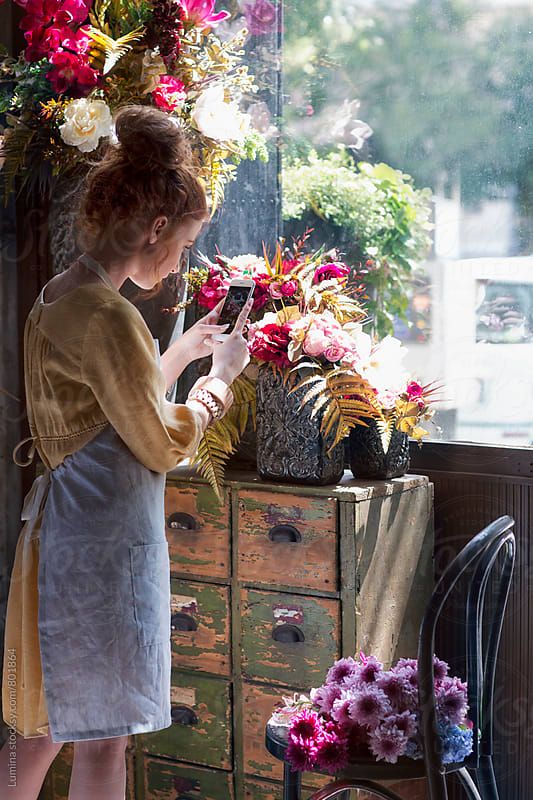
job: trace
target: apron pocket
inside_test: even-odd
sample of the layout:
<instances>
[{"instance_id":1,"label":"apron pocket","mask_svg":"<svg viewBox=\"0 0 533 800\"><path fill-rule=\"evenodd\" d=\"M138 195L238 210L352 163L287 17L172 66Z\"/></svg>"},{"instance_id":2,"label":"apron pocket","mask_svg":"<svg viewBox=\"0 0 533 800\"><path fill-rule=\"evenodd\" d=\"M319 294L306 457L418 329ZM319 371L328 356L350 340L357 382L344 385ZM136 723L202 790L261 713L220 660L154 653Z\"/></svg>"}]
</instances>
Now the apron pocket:
<instances>
[{"instance_id":1,"label":"apron pocket","mask_svg":"<svg viewBox=\"0 0 533 800\"><path fill-rule=\"evenodd\" d=\"M134 612L137 625L137 634L139 645L144 646L152 645L170 641L170 566L168 546L167 541L129 546L132 580Z\"/></svg>"}]
</instances>

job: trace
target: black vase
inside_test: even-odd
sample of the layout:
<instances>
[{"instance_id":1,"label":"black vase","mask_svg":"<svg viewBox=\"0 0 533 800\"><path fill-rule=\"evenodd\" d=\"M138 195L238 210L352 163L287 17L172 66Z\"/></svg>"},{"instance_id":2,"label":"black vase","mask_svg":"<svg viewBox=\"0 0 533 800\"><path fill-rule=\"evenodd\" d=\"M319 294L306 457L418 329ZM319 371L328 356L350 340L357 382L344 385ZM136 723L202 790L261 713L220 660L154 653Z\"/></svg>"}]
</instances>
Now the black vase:
<instances>
[{"instance_id":1,"label":"black vase","mask_svg":"<svg viewBox=\"0 0 533 800\"><path fill-rule=\"evenodd\" d=\"M358 425L351 430L349 435L350 467L354 477L358 479L383 480L403 476L409 468L409 442L407 434L401 432L394 426L387 451L384 450L381 436L374 420L368 420L368 427Z\"/></svg>"},{"instance_id":2,"label":"black vase","mask_svg":"<svg viewBox=\"0 0 533 800\"><path fill-rule=\"evenodd\" d=\"M256 387L257 399L257 472L262 479L313 485L337 484L344 473L344 447L342 442L333 449L329 457L326 453L331 444L330 438L324 439L320 430L322 415L321 411L311 419L312 403L299 408L307 388L288 394L295 383L312 372L308 370L292 374L291 383L285 384L281 375L264 366L259 369Z\"/></svg>"}]
</instances>

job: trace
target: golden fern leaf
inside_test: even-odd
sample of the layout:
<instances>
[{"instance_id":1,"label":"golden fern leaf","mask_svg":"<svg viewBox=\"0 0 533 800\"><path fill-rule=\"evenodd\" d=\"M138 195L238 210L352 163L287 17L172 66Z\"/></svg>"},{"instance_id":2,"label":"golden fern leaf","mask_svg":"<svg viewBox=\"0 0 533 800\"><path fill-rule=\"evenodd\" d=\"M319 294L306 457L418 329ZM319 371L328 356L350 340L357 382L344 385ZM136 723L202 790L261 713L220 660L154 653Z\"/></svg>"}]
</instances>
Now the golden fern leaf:
<instances>
[{"instance_id":1,"label":"golden fern leaf","mask_svg":"<svg viewBox=\"0 0 533 800\"><path fill-rule=\"evenodd\" d=\"M107 74L117 63L122 57L132 49L133 43L139 40L144 33L144 28L140 27L116 39L113 38L106 33L91 26L87 32L93 43L90 49L90 60L93 66L98 69L104 74Z\"/></svg>"},{"instance_id":2,"label":"golden fern leaf","mask_svg":"<svg viewBox=\"0 0 533 800\"><path fill-rule=\"evenodd\" d=\"M14 127L5 128L1 154L5 159L1 174L4 185L4 203L7 204L10 195L14 187L15 181L17 177L25 166L26 152L28 147L36 132L34 129L30 128L24 123L17 120Z\"/></svg>"}]
</instances>

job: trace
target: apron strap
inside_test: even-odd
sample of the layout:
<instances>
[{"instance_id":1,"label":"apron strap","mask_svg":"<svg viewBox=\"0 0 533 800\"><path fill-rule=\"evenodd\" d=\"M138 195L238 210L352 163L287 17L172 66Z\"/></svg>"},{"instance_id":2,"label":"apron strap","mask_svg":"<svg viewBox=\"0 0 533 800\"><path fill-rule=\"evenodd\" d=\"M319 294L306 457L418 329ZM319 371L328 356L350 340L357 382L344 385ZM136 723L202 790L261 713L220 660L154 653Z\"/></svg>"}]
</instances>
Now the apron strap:
<instances>
[{"instance_id":1,"label":"apron strap","mask_svg":"<svg viewBox=\"0 0 533 800\"><path fill-rule=\"evenodd\" d=\"M15 464L21 467L29 466L32 462L35 454L36 449L35 442L36 436L29 436L22 440L18 442L18 443L13 450L12 454L12 458ZM28 452L28 459L24 462L18 461L16 454L19 448L23 445L28 441L32 441L32 444Z\"/></svg>"}]
</instances>

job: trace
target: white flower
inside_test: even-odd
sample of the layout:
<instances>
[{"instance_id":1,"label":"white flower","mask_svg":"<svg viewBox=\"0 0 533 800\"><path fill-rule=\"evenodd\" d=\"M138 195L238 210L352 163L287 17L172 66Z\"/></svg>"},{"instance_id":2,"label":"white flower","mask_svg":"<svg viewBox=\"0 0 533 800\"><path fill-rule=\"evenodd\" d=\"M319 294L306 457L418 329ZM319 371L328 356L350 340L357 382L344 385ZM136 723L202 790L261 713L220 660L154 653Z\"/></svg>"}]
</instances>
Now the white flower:
<instances>
[{"instance_id":1,"label":"white flower","mask_svg":"<svg viewBox=\"0 0 533 800\"><path fill-rule=\"evenodd\" d=\"M66 144L77 147L81 152L88 152L94 150L98 145L100 138L112 135L113 131L113 124L110 109L103 100L90 100L85 98L72 101L64 111L65 122L59 128L63 140Z\"/></svg>"},{"instance_id":2,"label":"white flower","mask_svg":"<svg viewBox=\"0 0 533 800\"><path fill-rule=\"evenodd\" d=\"M235 277L242 275L254 275L266 272L266 265L263 257L259 257L253 254L245 254L231 258L228 262L228 266L230 270L230 274Z\"/></svg>"},{"instance_id":3,"label":"white flower","mask_svg":"<svg viewBox=\"0 0 533 800\"><path fill-rule=\"evenodd\" d=\"M159 76L166 74L167 70L164 62L157 47L153 50L147 49L144 54L142 63L141 84L143 87L143 95L153 91L159 83Z\"/></svg>"},{"instance_id":4,"label":"white flower","mask_svg":"<svg viewBox=\"0 0 533 800\"><path fill-rule=\"evenodd\" d=\"M378 400L386 407L393 406L397 396L405 390L409 375L402 362L406 354L407 350L398 339L391 336L387 336L373 347L369 336L363 332L355 335L358 358L353 366L359 374L368 381L373 388L378 391Z\"/></svg>"},{"instance_id":5,"label":"white flower","mask_svg":"<svg viewBox=\"0 0 533 800\"><path fill-rule=\"evenodd\" d=\"M200 95L191 114L191 118L198 130L206 136L218 141L242 141L250 130L250 117L246 114L242 114L236 102L226 102L224 94L224 87L219 84L207 89Z\"/></svg>"}]
</instances>

